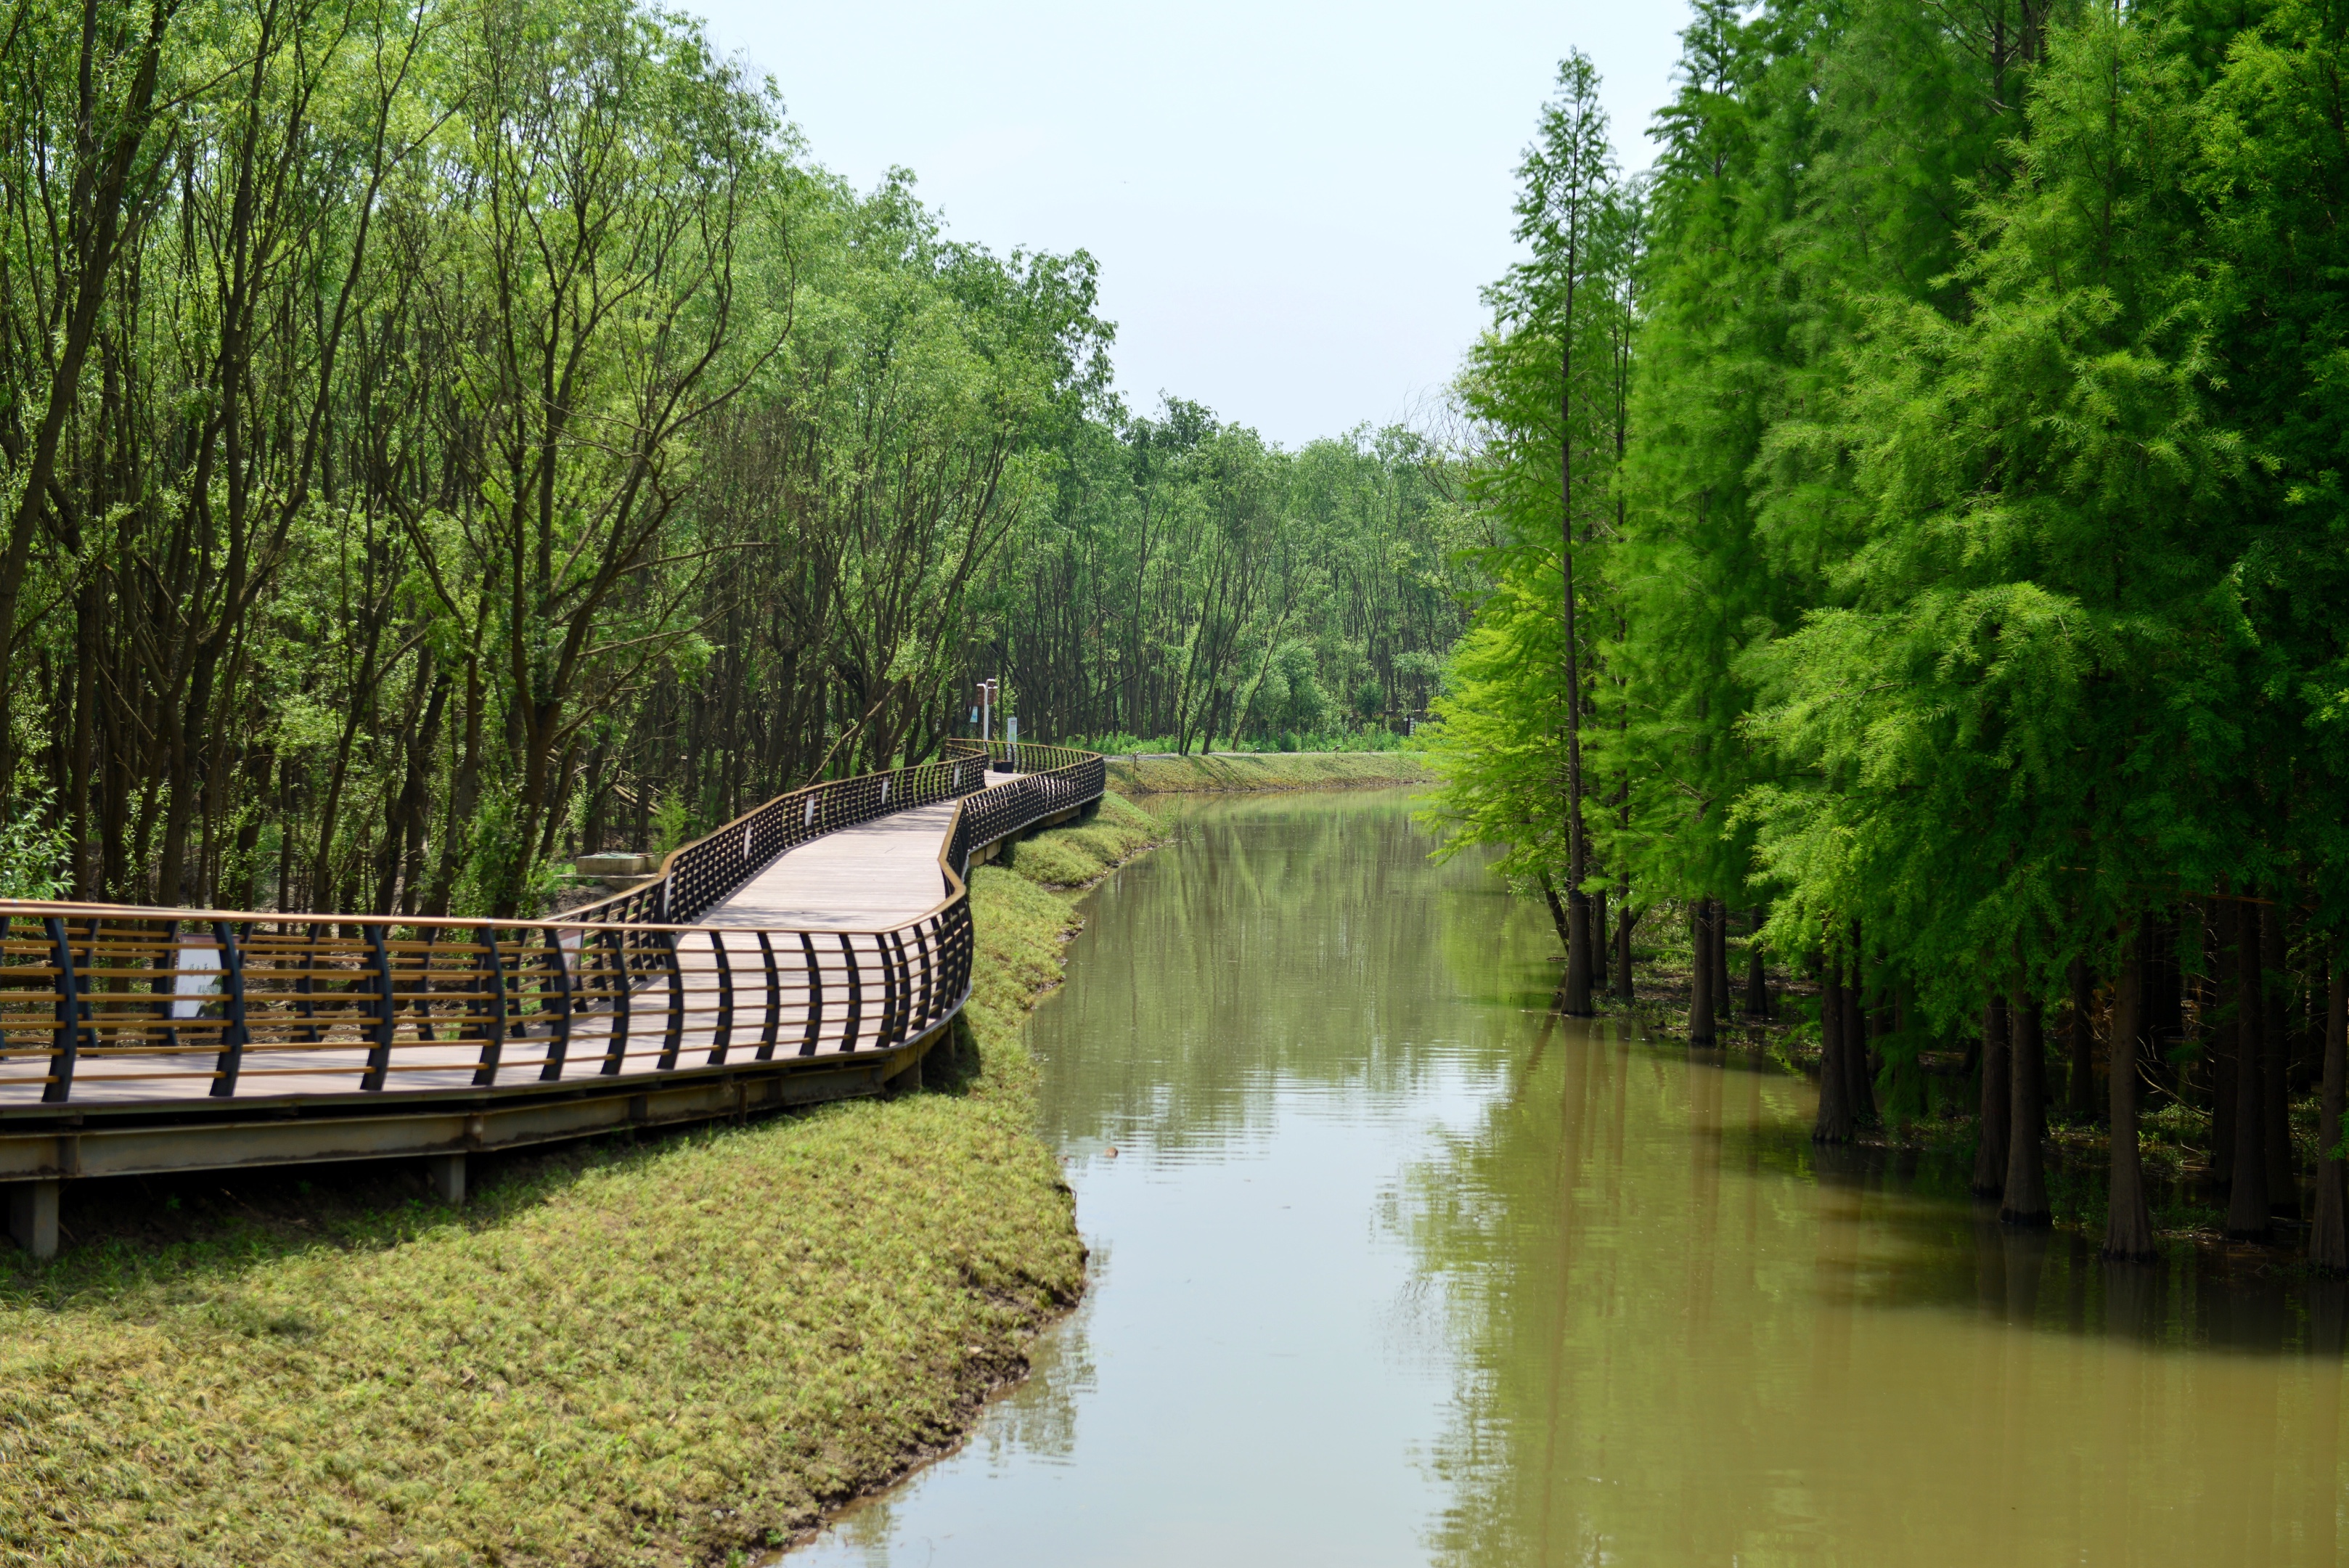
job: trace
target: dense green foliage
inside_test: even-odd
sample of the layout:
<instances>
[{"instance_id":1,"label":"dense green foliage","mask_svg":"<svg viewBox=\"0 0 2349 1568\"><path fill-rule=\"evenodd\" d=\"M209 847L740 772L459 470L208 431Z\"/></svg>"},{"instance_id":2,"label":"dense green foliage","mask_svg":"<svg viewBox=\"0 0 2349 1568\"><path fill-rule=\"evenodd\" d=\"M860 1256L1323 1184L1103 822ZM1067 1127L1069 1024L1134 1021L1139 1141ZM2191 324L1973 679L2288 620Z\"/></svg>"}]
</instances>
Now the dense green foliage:
<instances>
[{"instance_id":1,"label":"dense green foliage","mask_svg":"<svg viewBox=\"0 0 2349 1568\"><path fill-rule=\"evenodd\" d=\"M902 174L859 194L807 157L771 88L716 55L693 23L627 0L459 6L361 0L29 0L0 32L0 771L8 796L0 890L265 908L527 911L572 850L664 846L812 777L923 756L960 726L972 679L1002 674L1031 739L1112 730L1203 740L1360 728L1423 703L1457 624L1450 465L1425 443L1394 431L1280 451L1187 403L1133 419L1112 398L1090 257L990 252L951 239Z\"/></svg>"},{"instance_id":2,"label":"dense green foliage","mask_svg":"<svg viewBox=\"0 0 2349 1568\"><path fill-rule=\"evenodd\" d=\"M1636 223L1637 237L1588 261L1574 313L1529 311L1498 290L1494 333L1463 374L1464 400L1486 435L1472 481L1506 538L1445 700L1446 817L1460 838L1508 844L1512 870L1693 915L1700 951L1718 948L1727 907L1767 909L1766 944L1824 978L1822 1137L1843 1137L1887 1095L1915 1110L1920 1055L1945 1046L1982 1062L1984 1148L1981 1184L2023 1221L2036 1218L2043 1055L2066 1021L2073 1114L2103 1110L2085 1090L2093 1047L2159 1092L2215 1106L2214 1165L2232 1181L2231 1229L2252 1234L2300 1203L2282 1130L2287 1096L2319 1076L2349 865L2343 832L2343 332L2344 38L2349 8L2321 3L1917 6L1890 0L1705 2L1685 35L1680 94L1658 120L1659 163L1634 182L1608 174L1593 202ZM1600 374L1550 392L1563 348L1627 334L1628 391L1614 398ZM1560 448L1604 476L1605 503L1567 500L1576 614L1561 622ZM2342 1266L2337 1165L2319 1181L2321 1261ZM1529 200L1558 114L1588 90L1572 60L1527 165ZM1730 1002L1712 962L1697 964L1697 1037ZM1570 803L1599 858L1578 868L1555 815ZM1572 268L1538 246L1525 270L1562 296ZM1588 735L1579 794L1566 747Z\"/></svg>"},{"instance_id":3,"label":"dense green foliage","mask_svg":"<svg viewBox=\"0 0 2349 1568\"><path fill-rule=\"evenodd\" d=\"M975 603L986 644L972 659L1004 672L1040 732L1120 738L1184 752L1250 740L1340 735L1424 709L1463 620L1462 592L1475 578L1460 554L1475 521L1459 505L1457 462L1426 438L1398 427L1314 441L1294 453L1269 447L1251 430L1219 424L1196 406L1174 400L1158 417L1070 426L1050 502L1027 511Z\"/></svg>"}]
</instances>

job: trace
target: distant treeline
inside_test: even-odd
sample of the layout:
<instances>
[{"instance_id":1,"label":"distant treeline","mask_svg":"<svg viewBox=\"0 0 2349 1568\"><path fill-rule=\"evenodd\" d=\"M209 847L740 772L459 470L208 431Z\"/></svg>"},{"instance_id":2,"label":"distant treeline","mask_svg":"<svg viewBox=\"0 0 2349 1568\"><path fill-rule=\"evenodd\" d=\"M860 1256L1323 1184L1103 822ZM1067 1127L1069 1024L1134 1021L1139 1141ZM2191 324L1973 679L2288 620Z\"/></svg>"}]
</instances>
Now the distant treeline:
<instances>
[{"instance_id":1,"label":"distant treeline","mask_svg":"<svg viewBox=\"0 0 2349 1568\"><path fill-rule=\"evenodd\" d=\"M1250 430L1216 423L1204 409L1176 400L1154 419L1083 424L1061 455L1052 504L1026 513L982 597L990 641L972 658L1014 682L1024 711L1058 733L1154 740L1180 752L1298 734L1322 736L1422 711L1440 682L1443 660L1464 625L1466 596L1477 578L1467 550L1489 540L1490 520L1464 506L1457 457L1425 435L1398 427L1311 442L1294 453L1268 447Z\"/></svg>"},{"instance_id":2,"label":"distant treeline","mask_svg":"<svg viewBox=\"0 0 2349 1568\"><path fill-rule=\"evenodd\" d=\"M1280 452L1187 405L1133 420L1114 400L1088 256L991 253L948 238L902 173L861 195L808 159L771 87L715 55L693 24L626 0L464 5L381 0L26 0L0 31L0 654L3 890L199 905L509 913L532 909L569 852L668 843L812 777L922 756L961 723L974 676L1005 675L1030 736L1114 728L1203 737L1419 703L1455 629L1445 462L1401 433Z\"/></svg>"},{"instance_id":3,"label":"distant treeline","mask_svg":"<svg viewBox=\"0 0 2349 1568\"><path fill-rule=\"evenodd\" d=\"M1928 1061L1962 1060L1980 1095L1981 1186L2020 1224L2046 1217L2041 1156L2050 1052L2071 1054L2069 1111L2113 1124L2112 1252L2149 1251L2135 1125L2141 1091L2210 1113L2209 1158L2242 1236L2300 1207L2288 1101L2323 1084L2316 1257L2348 1268L2338 1159L2349 879L2349 395L2348 9L2320 3L1838 0L1702 1L1648 175L1619 177L1588 60L1569 59L1525 166L1517 217L1529 258L1492 291L1494 323L1462 381L1483 441L1470 487L1506 535L1444 710L1454 833L1507 846L1506 868L1549 895L1568 948L1567 1005L1627 979L1628 920L1666 907L1694 919L1696 1039L1733 1005L1718 955L1728 910L1767 909L1762 945L1818 975L1826 992L1821 1138L1928 1107Z\"/></svg>"}]
</instances>

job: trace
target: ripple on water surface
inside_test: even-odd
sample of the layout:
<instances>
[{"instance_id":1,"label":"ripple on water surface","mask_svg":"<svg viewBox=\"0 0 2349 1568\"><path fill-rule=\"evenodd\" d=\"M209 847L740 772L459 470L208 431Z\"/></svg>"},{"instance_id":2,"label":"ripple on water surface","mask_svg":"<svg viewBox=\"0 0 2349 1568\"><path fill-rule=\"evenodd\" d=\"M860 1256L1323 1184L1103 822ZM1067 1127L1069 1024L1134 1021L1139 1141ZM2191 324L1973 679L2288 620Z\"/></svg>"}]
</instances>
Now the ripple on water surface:
<instances>
[{"instance_id":1,"label":"ripple on water surface","mask_svg":"<svg viewBox=\"0 0 2349 1568\"><path fill-rule=\"evenodd\" d=\"M801 1564L1252 1563L2333 1563L2340 1561L2343 1292L2279 1273L2106 1268L2069 1234L2001 1232L1938 1165L1815 1152L1807 1083L1551 1017L1548 922L1467 861L1433 865L1400 792L1178 801L1182 841L1133 866L1092 898L1064 988L1036 1016L1048 1134L1066 1155L1094 1266L1086 1302L1038 1345L1035 1375L991 1410L968 1445L787 1557Z\"/></svg>"}]
</instances>

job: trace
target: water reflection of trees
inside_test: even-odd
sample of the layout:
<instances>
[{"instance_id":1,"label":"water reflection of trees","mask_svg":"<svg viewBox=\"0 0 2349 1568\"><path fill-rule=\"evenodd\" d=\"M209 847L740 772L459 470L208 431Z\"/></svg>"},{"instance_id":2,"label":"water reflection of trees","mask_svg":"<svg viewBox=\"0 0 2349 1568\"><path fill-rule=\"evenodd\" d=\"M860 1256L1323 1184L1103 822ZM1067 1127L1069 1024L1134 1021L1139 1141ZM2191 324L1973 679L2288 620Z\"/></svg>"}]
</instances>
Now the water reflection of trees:
<instances>
[{"instance_id":1,"label":"water reflection of trees","mask_svg":"<svg viewBox=\"0 0 2349 1568\"><path fill-rule=\"evenodd\" d=\"M1444 1563L2023 1560L2334 1562L2340 1449L2340 1289L2204 1267L2106 1271L2071 1237L2005 1230L1947 1191L1940 1173L1842 1150L1814 1165L1805 1084L1629 1043L1603 1028L1526 1018L1508 1085L1480 1119L1411 1173L1397 1220L1448 1306L1460 1373L1451 1424L1427 1458L1453 1497L1429 1541Z\"/></svg>"},{"instance_id":2,"label":"water reflection of trees","mask_svg":"<svg viewBox=\"0 0 2349 1568\"><path fill-rule=\"evenodd\" d=\"M1039 1012L1034 1039L1052 1064L1045 1095L1048 1128L1071 1146L1106 1141L1174 1158L1267 1125L1273 1085L1412 1100L1458 1063L1497 1064L1524 1013L1547 994L1547 929L1475 864L1429 865L1430 840L1409 822L1407 795L1381 791L1167 802L1186 846L1138 863L1089 900L1072 983Z\"/></svg>"}]
</instances>

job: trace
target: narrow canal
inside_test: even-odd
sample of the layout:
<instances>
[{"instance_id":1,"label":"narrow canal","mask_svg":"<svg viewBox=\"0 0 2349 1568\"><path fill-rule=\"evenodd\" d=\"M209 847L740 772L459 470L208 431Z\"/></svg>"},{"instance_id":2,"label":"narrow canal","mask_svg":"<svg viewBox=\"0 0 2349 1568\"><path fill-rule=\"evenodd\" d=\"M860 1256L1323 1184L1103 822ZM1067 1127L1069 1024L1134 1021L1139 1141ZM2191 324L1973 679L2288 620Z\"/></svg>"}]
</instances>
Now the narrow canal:
<instances>
[{"instance_id":1,"label":"narrow canal","mask_svg":"<svg viewBox=\"0 0 2349 1568\"><path fill-rule=\"evenodd\" d=\"M2107 1271L2069 1235L2001 1233L1937 1163L1815 1153L1808 1083L1742 1060L1552 1018L1547 921L1472 864L1433 865L1403 794L1381 792L1179 803L1182 842L1134 865L1092 898L1064 992L1039 1011L1031 1037L1048 1073L1048 1131L1065 1155L1094 1263L1087 1302L1039 1345L1034 1376L992 1409L968 1445L787 1558L802 1564L1802 1563L2333 1563L2341 1560L2342 1292L2242 1264Z\"/></svg>"}]
</instances>

